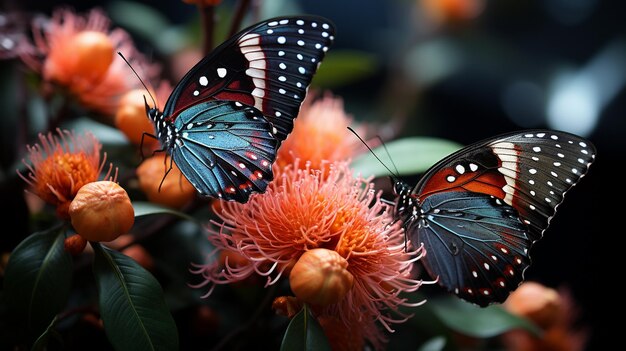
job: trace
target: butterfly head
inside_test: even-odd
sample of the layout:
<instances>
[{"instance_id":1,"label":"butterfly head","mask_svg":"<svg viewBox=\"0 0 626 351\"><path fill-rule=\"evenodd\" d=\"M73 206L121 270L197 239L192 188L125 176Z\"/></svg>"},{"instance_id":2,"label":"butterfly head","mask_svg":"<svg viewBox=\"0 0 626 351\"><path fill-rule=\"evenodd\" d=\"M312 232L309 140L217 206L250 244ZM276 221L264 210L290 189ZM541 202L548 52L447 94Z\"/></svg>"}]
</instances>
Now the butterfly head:
<instances>
[{"instance_id":1,"label":"butterfly head","mask_svg":"<svg viewBox=\"0 0 626 351\"><path fill-rule=\"evenodd\" d=\"M400 219L404 218L408 214L413 214L417 210L415 200L411 194L411 187L406 183L402 181L396 177L392 176L390 178L393 184L393 191L396 199L395 208L395 218ZM404 225L408 224L406 221Z\"/></svg>"},{"instance_id":2,"label":"butterfly head","mask_svg":"<svg viewBox=\"0 0 626 351\"><path fill-rule=\"evenodd\" d=\"M410 188L408 184L398 179L394 176L390 176L390 181L392 182L393 186L393 191L395 196L399 196L408 194Z\"/></svg>"},{"instance_id":3,"label":"butterfly head","mask_svg":"<svg viewBox=\"0 0 626 351\"><path fill-rule=\"evenodd\" d=\"M162 114L159 110L158 108L154 107L154 108L149 105L145 96L144 97L144 101L145 105L146 113L150 120L154 123L163 118Z\"/></svg>"}]
</instances>

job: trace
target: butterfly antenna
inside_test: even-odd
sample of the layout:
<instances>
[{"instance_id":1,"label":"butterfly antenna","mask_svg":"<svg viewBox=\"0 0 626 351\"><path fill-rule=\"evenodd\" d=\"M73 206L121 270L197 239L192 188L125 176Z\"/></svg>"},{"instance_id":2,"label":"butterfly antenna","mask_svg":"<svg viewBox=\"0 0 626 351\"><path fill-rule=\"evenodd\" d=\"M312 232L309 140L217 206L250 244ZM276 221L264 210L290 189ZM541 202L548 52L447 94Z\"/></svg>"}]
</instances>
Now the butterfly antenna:
<instances>
[{"instance_id":1,"label":"butterfly antenna","mask_svg":"<svg viewBox=\"0 0 626 351\"><path fill-rule=\"evenodd\" d=\"M377 136L377 137L385 151L395 171L394 175L398 176L399 172L386 146L386 145L380 136Z\"/></svg>"},{"instance_id":2,"label":"butterfly antenna","mask_svg":"<svg viewBox=\"0 0 626 351\"><path fill-rule=\"evenodd\" d=\"M155 108L157 107L156 101L155 99L150 92L150 91L147 86L136 71L132 66L130 63L124 56L121 52L118 52L118 54L126 63L130 68L135 75L139 80L148 93L152 100Z\"/></svg>"},{"instance_id":3,"label":"butterfly antenna","mask_svg":"<svg viewBox=\"0 0 626 351\"><path fill-rule=\"evenodd\" d=\"M357 137L370 152L383 166L387 169L394 179L399 179L398 173L396 168L396 172L393 172L376 154L366 142L350 127L346 127ZM385 149L388 155L389 155L389 153L386 147L385 148ZM392 163L395 169L395 163L394 165L392 160ZM384 142L383 145L384 147Z\"/></svg>"}]
</instances>

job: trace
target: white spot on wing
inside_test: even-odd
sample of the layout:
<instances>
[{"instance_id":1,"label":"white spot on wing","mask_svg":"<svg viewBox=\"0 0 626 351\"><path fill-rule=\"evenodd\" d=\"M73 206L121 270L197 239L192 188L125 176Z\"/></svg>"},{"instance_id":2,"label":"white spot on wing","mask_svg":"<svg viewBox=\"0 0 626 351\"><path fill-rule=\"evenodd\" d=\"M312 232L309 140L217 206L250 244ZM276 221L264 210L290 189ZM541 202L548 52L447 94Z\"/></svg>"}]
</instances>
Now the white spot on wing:
<instances>
[{"instance_id":1,"label":"white spot on wing","mask_svg":"<svg viewBox=\"0 0 626 351\"><path fill-rule=\"evenodd\" d=\"M224 68L217 68L217 73L220 78L224 78L226 76L227 72L228 71Z\"/></svg>"}]
</instances>

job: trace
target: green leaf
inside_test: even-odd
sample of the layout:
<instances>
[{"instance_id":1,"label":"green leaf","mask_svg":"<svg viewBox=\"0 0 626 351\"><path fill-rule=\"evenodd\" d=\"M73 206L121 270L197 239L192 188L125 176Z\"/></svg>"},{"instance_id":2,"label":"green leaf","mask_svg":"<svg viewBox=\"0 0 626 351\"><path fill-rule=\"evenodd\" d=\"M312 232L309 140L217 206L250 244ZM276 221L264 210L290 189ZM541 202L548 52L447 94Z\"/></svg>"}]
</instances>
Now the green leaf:
<instances>
[{"instance_id":1,"label":"green leaf","mask_svg":"<svg viewBox=\"0 0 626 351\"><path fill-rule=\"evenodd\" d=\"M441 336L437 336L425 342L419 349L419 351L442 351L444 348L446 344L446 338Z\"/></svg>"},{"instance_id":2,"label":"green leaf","mask_svg":"<svg viewBox=\"0 0 626 351\"><path fill-rule=\"evenodd\" d=\"M331 50L324 59L312 82L313 86L328 88L334 88L352 83L371 75L375 72L378 65L378 60L374 55L364 52L352 50Z\"/></svg>"},{"instance_id":3,"label":"green leaf","mask_svg":"<svg viewBox=\"0 0 626 351\"><path fill-rule=\"evenodd\" d=\"M58 334L54 329L57 322L57 318L54 318L50 323L43 333L39 336L32 346L31 351L43 351L47 350L48 346L48 342L51 336L59 338L61 337Z\"/></svg>"},{"instance_id":4,"label":"green leaf","mask_svg":"<svg viewBox=\"0 0 626 351\"><path fill-rule=\"evenodd\" d=\"M470 336L481 338L486 338L496 336L513 329L524 329L538 336L541 334L540 329L528 320L509 313L498 305L492 305L482 308L454 297L430 299L428 304L440 320L448 327L460 333Z\"/></svg>"},{"instance_id":5,"label":"green leaf","mask_svg":"<svg viewBox=\"0 0 626 351\"><path fill-rule=\"evenodd\" d=\"M130 258L116 251L111 250L96 243L91 243L95 254L93 269L98 288L100 310L106 333L109 340L116 350L178 350L178 334L176 325L164 300L162 290L157 280L147 271Z\"/></svg>"},{"instance_id":6,"label":"green leaf","mask_svg":"<svg viewBox=\"0 0 626 351\"><path fill-rule=\"evenodd\" d=\"M9 307L15 314L17 320L24 324L25 329L30 337L35 338L42 334L54 318L66 304L69 296L71 286L73 263L71 255L64 250L64 230L57 227L51 230L30 235L17 246L11 255L5 272L4 291Z\"/></svg>"},{"instance_id":7,"label":"green leaf","mask_svg":"<svg viewBox=\"0 0 626 351\"><path fill-rule=\"evenodd\" d=\"M293 318L288 326L281 345L281 351L322 350L331 350L331 348L322 329L305 304L303 309L297 314Z\"/></svg>"},{"instance_id":8,"label":"green leaf","mask_svg":"<svg viewBox=\"0 0 626 351\"><path fill-rule=\"evenodd\" d=\"M168 207L163 206L148 202L137 201L132 203L134 208L135 216L136 217L158 214L169 214L177 216L181 218L186 219L191 221L195 221L195 218L187 214L173 209Z\"/></svg>"},{"instance_id":9,"label":"green leaf","mask_svg":"<svg viewBox=\"0 0 626 351\"><path fill-rule=\"evenodd\" d=\"M149 41L151 45L163 53L172 53L177 51L191 42L184 28L173 25L165 15L154 7L134 1L112 1L107 7L107 12L116 23L136 36ZM141 16L141 20L137 20L137 16ZM121 59L117 57L114 59Z\"/></svg>"},{"instance_id":10,"label":"green leaf","mask_svg":"<svg viewBox=\"0 0 626 351\"><path fill-rule=\"evenodd\" d=\"M389 170L386 170L385 165L390 169L395 172L394 163L396 167L399 175L412 175L424 172L438 161L457 150L461 148L460 144L444 139L425 137L412 137L395 140L390 142L385 145L389 153L381 146L373 149L377 156L386 164L384 165L369 152L365 153L353 161L352 166L353 170L357 173L361 173L365 177L372 175L376 177L390 175Z\"/></svg>"}]
</instances>

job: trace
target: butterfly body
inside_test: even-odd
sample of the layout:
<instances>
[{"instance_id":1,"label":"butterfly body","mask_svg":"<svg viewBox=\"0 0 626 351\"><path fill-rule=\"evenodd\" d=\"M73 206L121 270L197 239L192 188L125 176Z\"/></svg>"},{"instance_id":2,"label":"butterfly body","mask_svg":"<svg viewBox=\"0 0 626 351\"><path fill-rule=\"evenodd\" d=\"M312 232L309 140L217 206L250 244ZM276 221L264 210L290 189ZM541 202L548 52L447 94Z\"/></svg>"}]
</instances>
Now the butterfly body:
<instances>
[{"instance_id":1,"label":"butterfly body","mask_svg":"<svg viewBox=\"0 0 626 351\"><path fill-rule=\"evenodd\" d=\"M269 19L246 28L219 46L192 68L176 86L161 112L158 108L146 108L148 116L155 126L156 137L183 174L202 195L246 203L252 193L264 192L273 175L271 168L281 143L293 129L293 124L314 74L334 39L334 27L327 19L315 16L300 16Z\"/></svg>"},{"instance_id":2,"label":"butterfly body","mask_svg":"<svg viewBox=\"0 0 626 351\"><path fill-rule=\"evenodd\" d=\"M398 180L395 185L396 197L395 215L403 224L408 236L414 245L423 245L427 253L422 262L429 274L437 278L440 285L462 298L482 306L503 301L523 280L524 271L530 266L529 251L533 243L541 238L566 192L582 178L595 158L595 150L589 142L575 135L557 131L540 130L502 135L468 146L445 158L430 169L414 188Z\"/></svg>"}]
</instances>

